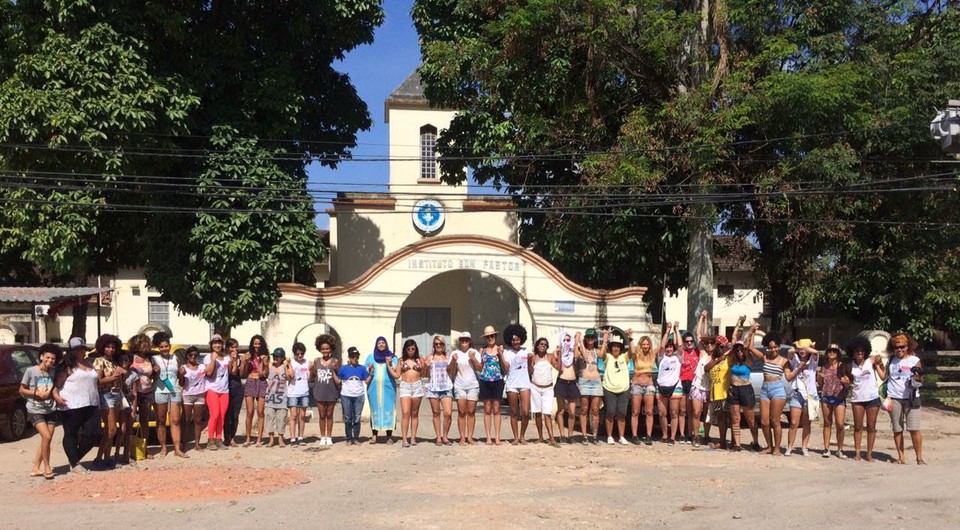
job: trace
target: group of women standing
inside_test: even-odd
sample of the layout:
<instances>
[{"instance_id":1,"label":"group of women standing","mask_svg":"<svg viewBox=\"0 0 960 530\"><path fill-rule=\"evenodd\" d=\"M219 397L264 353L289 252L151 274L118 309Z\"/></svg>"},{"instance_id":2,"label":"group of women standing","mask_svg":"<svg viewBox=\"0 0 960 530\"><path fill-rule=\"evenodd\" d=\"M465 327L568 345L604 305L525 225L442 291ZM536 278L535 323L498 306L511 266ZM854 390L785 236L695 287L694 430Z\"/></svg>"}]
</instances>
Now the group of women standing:
<instances>
[{"instance_id":1,"label":"group of women standing","mask_svg":"<svg viewBox=\"0 0 960 530\"><path fill-rule=\"evenodd\" d=\"M659 343L644 335L634 342L632 329L622 333L592 329L581 333L560 332L554 348L541 336L528 351L526 330L517 323L504 328L500 345L496 328L487 325L478 350L468 332L461 333L451 349L442 335L433 337L430 352L422 356L416 341L406 340L398 357L390 349L385 337L377 337L373 351L361 363L358 349L350 347L346 365L333 356L338 344L332 335L320 335L314 345L320 357L305 361L306 345L294 343L292 360L281 347L270 353L263 336L254 336L243 354L236 340L213 335L207 356L194 347L173 356L168 335L135 335L124 346L116 335L102 335L89 355L82 339L70 339L66 352L51 343L40 347L40 365L26 369L19 393L27 400L27 411L41 438L30 475L51 478L50 446L57 424L64 428L63 447L72 471L85 472L78 462L95 447L94 469L132 462L136 440L141 457L154 458L144 450L150 417L155 419L161 459L168 454L168 429L174 455L188 459L185 444L200 452L204 413L208 413L206 450L220 450L235 446L241 406L246 402L246 446L281 445L302 443L306 412L311 394L317 407L321 445L333 445L333 415L337 400L342 404L347 445L358 445L364 399L370 399L371 444L393 444L398 397L400 405L400 441L403 447L417 446L419 408L424 397L430 402L436 445L451 445L453 402L457 401L459 445L475 445L477 403L482 402L487 445L502 445L500 403L506 394L513 445L526 445L530 416L534 417L540 441L556 446L562 441L572 443L578 410L583 444L597 444L602 403L608 444L653 444L654 413L659 416L661 441L741 451L741 423L751 431L752 449L774 455L793 455L800 432L800 454L807 455L813 419L822 417L823 457L829 457L835 428L837 457L846 460L844 422L847 404L853 411L855 459L872 461L882 392L885 387L899 463L905 463L903 431L909 431L919 465L923 462L919 391L923 373L916 342L904 332L893 335L889 342L890 363L886 367L864 338L851 339L845 353L835 344L820 352L808 341L799 341L783 353L779 338L771 332L762 337L763 348L754 347L755 325L742 332L742 318L732 338L706 335L705 312L694 333L680 334L677 323L669 323ZM756 398L750 378L757 364L762 372L758 426L754 414ZM781 414L789 411L786 453L782 449ZM719 430L717 441L710 440L712 426Z\"/></svg>"}]
</instances>

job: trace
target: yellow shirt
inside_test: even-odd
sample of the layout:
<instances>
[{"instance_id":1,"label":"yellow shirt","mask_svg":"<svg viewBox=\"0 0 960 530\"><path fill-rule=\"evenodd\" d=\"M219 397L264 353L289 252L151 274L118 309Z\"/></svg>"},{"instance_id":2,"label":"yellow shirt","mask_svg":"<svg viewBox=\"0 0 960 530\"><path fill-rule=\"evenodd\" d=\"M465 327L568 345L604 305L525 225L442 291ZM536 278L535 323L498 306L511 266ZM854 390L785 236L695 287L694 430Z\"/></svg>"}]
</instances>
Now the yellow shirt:
<instances>
[{"instance_id":1,"label":"yellow shirt","mask_svg":"<svg viewBox=\"0 0 960 530\"><path fill-rule=\"evenodd\" d=\"M731 382L729 364L725 358L710 370L710 387L711 393L710 400L714 401L726 399Z\"/></svg>"},{"instance_id":2,"label":"yellow shirt","mask_svg":"<svg viewBox=\"0 0 960 530\"><path fill-rule=\"evenodd\" d=\"M607 354L604 361L604 367L603 388L613 393L620 393L629 390L629 360L626 355L621 353L620 357L615 357L611 354Z\"/></svg>"}]
</instances>

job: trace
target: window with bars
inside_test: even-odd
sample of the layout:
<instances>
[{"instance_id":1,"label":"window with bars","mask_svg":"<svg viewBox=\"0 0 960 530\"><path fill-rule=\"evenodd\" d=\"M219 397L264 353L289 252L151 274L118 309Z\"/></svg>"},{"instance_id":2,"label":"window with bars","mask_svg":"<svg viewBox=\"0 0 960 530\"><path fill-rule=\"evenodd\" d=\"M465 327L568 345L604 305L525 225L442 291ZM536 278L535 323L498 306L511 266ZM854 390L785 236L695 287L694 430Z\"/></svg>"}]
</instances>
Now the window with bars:
<instances>
[{"instance_id":1,"label":"window with bars","mask_svg":"<svg viewBox=\"0 0 960 530\"><path fill-rule=\"evenodd\" d=\"M421 170L420 179L437 179L438 177L436 150L437 128L431 125L425 125L420 128L420 138Z\"/></svg>"},{"instance_id":2,"label":"window with bars","mask_svg":"<svg viewBox=\"0 0 960 530\"><path fill-rule=\"evenodd\" d=\"M169 302L163 301L158 298L150 298L148 301L148 315L149 323L156 324L161 324L169 326Z\"/></svg>"}]
</instances>

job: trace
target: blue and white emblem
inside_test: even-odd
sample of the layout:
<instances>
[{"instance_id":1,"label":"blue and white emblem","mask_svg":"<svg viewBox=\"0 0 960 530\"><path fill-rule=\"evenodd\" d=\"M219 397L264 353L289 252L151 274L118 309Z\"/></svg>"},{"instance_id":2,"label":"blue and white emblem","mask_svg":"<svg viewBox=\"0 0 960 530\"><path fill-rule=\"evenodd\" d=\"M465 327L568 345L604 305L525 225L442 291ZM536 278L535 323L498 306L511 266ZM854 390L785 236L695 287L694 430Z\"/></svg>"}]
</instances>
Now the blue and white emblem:
<instances>
[{"instance_id":1,"label":"blue and white emblem","mask_svg":"<svg viewBox=\"0 0 960 530\"><path fill-rule=\"evenodd\" d=\"M445 219L445 215L443 206L439 201L432 199L424 199L419 201L414 205L413 212L413 222L415 227L425 235L429 235L438 232L443 226Z\"/></svg>"}]
</instances>

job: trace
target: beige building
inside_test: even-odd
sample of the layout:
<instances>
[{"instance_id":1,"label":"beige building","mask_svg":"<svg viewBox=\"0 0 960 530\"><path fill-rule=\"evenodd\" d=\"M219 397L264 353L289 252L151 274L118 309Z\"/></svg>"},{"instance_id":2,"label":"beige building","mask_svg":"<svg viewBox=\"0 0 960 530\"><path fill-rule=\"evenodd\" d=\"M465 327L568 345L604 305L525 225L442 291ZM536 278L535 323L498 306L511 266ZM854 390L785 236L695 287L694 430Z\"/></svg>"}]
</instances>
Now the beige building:
<instances>
[{"instance_id":1,"label":"beige building","mask_svg":"<svg viewBox=\"0 0 960 530\"><path fill-rule=\"evenodd\" d=\"M329 212L331 252L329 278L324 287L314 288L290 284L283 285L277 314L266 324L267 342L290 343L295 337L307 343L320 332L329 332L339 337L343 346L356 346L363 352L371 352L377 335L388 337L395 352L407 337L417 340L422 352L430 351L426 346L431 335L438 334L451 338L466 330L477 338L486 324L500 329L515 321L528 328L529 344L538 336L547 336L553 344L560 329L582 329L607 323L648 332L652 329L642 297L646 289L638 287L602 292L572 283L545 259L517 244L518 218L508 197L468 195L466 187L448 186L439 180L434 143L439 132L448 126L456 112L431 108L423 95L418 74L412 74L391 95L385 104L385 121L389 124L390 152L389 193L340 193Z\"/></svg>"}]
</instances>

